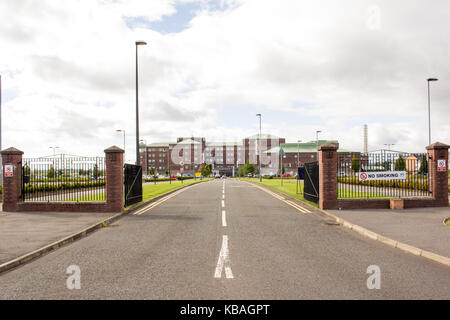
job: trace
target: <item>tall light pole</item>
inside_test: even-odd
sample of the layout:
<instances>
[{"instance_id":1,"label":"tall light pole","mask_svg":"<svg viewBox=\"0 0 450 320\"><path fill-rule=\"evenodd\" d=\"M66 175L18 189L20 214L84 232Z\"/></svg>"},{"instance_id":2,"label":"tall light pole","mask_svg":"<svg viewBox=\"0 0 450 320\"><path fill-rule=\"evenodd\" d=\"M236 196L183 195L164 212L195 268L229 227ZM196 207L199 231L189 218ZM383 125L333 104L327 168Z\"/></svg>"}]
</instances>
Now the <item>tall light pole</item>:
<instances>
[{"instance_id":1,"label":"tall light pole","mask_svg":"<svg viewBox=\"0 0 450 320\"><path fill-rule=\"evenodd\" d=\"M56 149L57 149L61 148L57 146L53 147L50 147L48 148L53 149L53 155L56 155Z\"/></svg>"},{"instance_id":2,"label":"tall light pole","mask_svg":"<svg viewBox=\"0 0 450 320\"><path fill-rule=\"evenodd\" d=\"M125 130L119 129L115 131L118 132L123 132L123 142L124 140L123 144L123 148L125 154L125 137L126 133L125 135Z\"/></svg>"},{"instance_id":3,"label":"tall light pole","mask_svg":"<svg viewBox=\"0 0 450 320\"><path fill-rule=\"evenodd\" d=\"M138 66L138 46L143 45L147 45L147 43L143 41L137 41L135 42L136 46L136 165L140 165L139 150L139 113L138 86L139 79Z\"/></svg>"},{"instance_id":4,"label":"tall light pole","mask_svg":"<svg viewBox=\"0 0 450 320\"><path fill-rule=\"evenodd\" d=\"M316 158L317 156L317 161L319 160L318 157L318 134L322 132L323 131L317 130L316 133L316 145L317 153Z\"/></svg>"},{"instance_id":5,"label":"tall light pole","mask_svg":"<svg viewBox=\"0 0 450 320\"><path fill-rule=\"evenodd\" d=\"M428 89L428 118L429 136L429 145L431 145L431 124L430 107L430 82L438 81L438 79L436 78L429 78L427 79Z\"/></svg>"},{"instance_id":6,"label":"tall light pole","mask_svg":"<svg viewBox=\"0 0 450 320\"><path fill-rule=\"evenodd\" d=\"M258 137L259 143L259 172L260 182L262 182L261 165L261 119L262 115L260 114L256 114L257 117L259 117L259 139Z\"/></svg>"},{"instance_id":7,"label":"tall light pole","mask_svg":"<svg viewBox=\"0 0 450 320\"><path fill-rule=\"evenodd\" d=\"M297 156L297 170L299 167L299 151L300 143L303 141L301 140L297 140L298 145Z\"/></svg>"}]
</instances>

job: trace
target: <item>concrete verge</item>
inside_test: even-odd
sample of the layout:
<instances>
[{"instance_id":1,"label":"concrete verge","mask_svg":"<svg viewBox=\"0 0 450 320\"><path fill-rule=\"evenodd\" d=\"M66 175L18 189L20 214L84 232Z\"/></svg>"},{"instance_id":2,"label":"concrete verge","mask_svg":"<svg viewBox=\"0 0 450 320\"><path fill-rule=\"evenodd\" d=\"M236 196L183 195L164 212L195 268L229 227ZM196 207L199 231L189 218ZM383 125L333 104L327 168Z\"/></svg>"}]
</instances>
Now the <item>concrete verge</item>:
<instances>
[{"instance_id":1,"label":"concrete verge","mask_svg":"<svg viewBox=\"0 0 450 320\"><path fill-rule=\"evenodd\" d=\"M443 264L450 267L450 258L443 256L406 244L390 238L386 237L345 220L326 211L302 201L258 183L248 182L249 183L265 188L275 193L282 195L286 198L288 198L298 202L307 207L318 211L333 219L338 223L343 226L360 234L373 240L378 241L394 248L396 248L408 253L423 257L430 260Z\"/></svg>"},{"instance_id":2,"label":"concrete verge","mask_svg":"<svg viewBox=\"0 0 450 320\"><path fill-rule=\"evenodd\" d=\"M85 237L97 230L108 226L123 217L138 210L151 203L182 189L197 185L199 183L211 181L202 181L178 188L165 193L151 199L129 210L125 210L106 219L92 225L84 229L62 239L57 241L31 252L9 261L0 265L0 274L22 265L40 257L55 250Z\"/></svg>"}]
</instances>

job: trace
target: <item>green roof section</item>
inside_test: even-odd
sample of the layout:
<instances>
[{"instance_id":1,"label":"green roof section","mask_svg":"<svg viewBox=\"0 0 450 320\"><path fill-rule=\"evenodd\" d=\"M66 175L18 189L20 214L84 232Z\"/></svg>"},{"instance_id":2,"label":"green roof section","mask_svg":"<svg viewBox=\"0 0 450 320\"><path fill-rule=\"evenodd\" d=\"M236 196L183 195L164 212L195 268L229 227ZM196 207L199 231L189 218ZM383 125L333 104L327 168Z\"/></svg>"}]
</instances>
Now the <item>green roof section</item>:
<instances>
[{"instance_id":1,"label":"green roof section","mask_svg":"<svg viewBox=\"0 0 450 320\"><path fill-rule=\"evenodd\" d=\"M325 144L328 143L338 144L338 140L320 140L318 141L312 141L304 143L285 143L266 151L265 153L279 153L280 147L282 148L285 153L309 153L316 152L318 151L317 147ZM338 149L338 152L352 152L347 150L343 149Z\"/></svg>"}]
</instances>

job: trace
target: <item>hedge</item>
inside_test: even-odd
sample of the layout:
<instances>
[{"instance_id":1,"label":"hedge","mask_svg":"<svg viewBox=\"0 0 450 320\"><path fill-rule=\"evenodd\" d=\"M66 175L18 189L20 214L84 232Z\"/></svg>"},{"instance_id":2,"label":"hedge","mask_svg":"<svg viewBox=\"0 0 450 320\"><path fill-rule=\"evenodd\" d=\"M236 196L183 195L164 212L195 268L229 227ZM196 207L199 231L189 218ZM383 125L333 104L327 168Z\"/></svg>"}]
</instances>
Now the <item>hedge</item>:
<instances>
[{"instance_id":1,"label":"hedge","mask_svg":"<svg viewBox=\"0 0 450 320\"><path fill-rule=\"evenodd\" d=\"M81 183L73 183L51 184L38 184L40 185L33 184L29 184L25 185L23 191L26 193L45 192L50 191L67 190L83 188L88 188L104 186L106 182L102 181L93 181L95 182Z\"/></svg>"},{"instance_id":2,"label":"hedge","mask_svg":"<svg viewBox=\"0 0 450 320\"><path fill-rule=\"evenodd\" d=\"M355 177L353 178L341 177L336 178L340 183L357 185L361 185L375 187L383 187L398 188L418 190L427 191L428 189L428 181L424 180L425 181L408 181L410 180L405 181L399 180L377 181L362 181Z\"/></svg>"}]
</instances>

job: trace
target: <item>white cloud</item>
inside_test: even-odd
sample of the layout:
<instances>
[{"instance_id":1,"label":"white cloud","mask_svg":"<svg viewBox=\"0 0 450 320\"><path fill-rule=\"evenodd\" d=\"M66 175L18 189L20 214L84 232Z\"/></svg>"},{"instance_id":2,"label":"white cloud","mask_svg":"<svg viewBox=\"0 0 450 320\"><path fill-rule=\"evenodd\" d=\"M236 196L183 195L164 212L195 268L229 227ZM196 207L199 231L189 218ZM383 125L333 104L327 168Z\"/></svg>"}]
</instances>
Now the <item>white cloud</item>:
<instances>
[{"instance_id":1,"label":"white cloud","mask_svg":"<svg viewBox=\"0 0 450 320\"><path fill-rule=\"evenodd\" d=\"M362 150L362 126L369 123L369 142L371 149L382 147L384 143L396 143L396 148L408 151L423 151L428 139L426 77L437 76L441 81L432 84L432 139L450 143L449 102L450 67L447 62L450 45L447 19L450 9L445 0L434 1L432 6L421 0L405 1L338 1L218 1L220 10L215 10L211 3L199 0L200 8L187 29L179 33L162 35L155 30L127 27L123 17L138 17L152 21L164 21L165 17L175 14L179 1L49 1L20 1L9 0L0 2L0 72L4 89L17 95L3 104L3 147L16 146L28 154L39 155L47 152L50 145L58 144L71 153L88 154L99 153L111 144L122 146L121 134L114 132L118 128L127 130L127 152L132 160L134 155L135 69L134 40L145 40L149 45L139 48L140 76L141 137L149 141L161 141L191 134L204 135L208 140L239 139L257 130L252 118L246 128L226 123L218 117L219 107L230 111L230 118L240 116L239 106L263 106L274 113L284 111L299 119L299 125L272 120L269 114L264 117L264 128L291 141L314 139L315 130L322 129L324 138L338 139L343 147ZM379 27L372 29L368 23L373 5L380 9ZM315 119L314 123L301 123L305 116Z\"/></svg>"}]
</instances>

